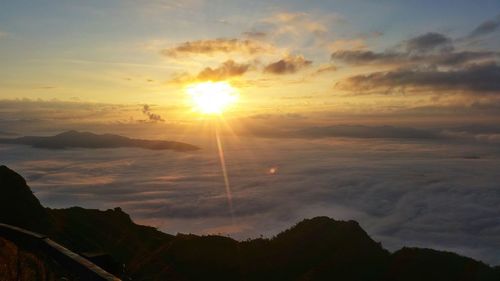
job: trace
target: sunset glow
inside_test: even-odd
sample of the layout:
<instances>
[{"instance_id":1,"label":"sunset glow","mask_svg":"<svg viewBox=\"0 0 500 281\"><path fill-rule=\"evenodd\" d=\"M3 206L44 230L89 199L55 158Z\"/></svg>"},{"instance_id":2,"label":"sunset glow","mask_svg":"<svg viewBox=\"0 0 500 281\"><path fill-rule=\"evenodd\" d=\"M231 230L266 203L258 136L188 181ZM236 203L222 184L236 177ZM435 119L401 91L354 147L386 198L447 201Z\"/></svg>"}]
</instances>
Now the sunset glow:
<instances>
[{"instance_id":1,"label":"sunset glow","mask_svg":"<svg viewBox=\"0 0 500 281\"><path fill-rule=\"evenodd\" d=\"M236 102L238 98L237 91L227 82L205 82L193 84L187 87L186 91L191 97L196 111L206 114L220 114L230 105Z\"/></svg>"}]
</instances>

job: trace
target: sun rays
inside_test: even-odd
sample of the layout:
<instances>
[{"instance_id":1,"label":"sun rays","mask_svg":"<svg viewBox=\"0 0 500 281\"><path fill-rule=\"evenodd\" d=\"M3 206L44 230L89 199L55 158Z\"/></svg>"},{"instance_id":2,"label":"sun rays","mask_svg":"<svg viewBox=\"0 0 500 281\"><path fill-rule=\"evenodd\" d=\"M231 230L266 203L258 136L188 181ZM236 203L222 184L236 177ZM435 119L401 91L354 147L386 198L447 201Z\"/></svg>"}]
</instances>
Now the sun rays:
<instances>
[{"instance_id":1,"label":"sun rays","mask_svg":"<svg viewBox=\"0 0 500 281\"><path fill-rule=\"evenodd\" d=\"M186 91L190 96L192 100L195 111L205 114L221 114L229 106L237 101L238 97L238 92L230 83L222 81L216 82L209 81L207 82L197 83L187 86Z\"/></svg>"}]
</instances>

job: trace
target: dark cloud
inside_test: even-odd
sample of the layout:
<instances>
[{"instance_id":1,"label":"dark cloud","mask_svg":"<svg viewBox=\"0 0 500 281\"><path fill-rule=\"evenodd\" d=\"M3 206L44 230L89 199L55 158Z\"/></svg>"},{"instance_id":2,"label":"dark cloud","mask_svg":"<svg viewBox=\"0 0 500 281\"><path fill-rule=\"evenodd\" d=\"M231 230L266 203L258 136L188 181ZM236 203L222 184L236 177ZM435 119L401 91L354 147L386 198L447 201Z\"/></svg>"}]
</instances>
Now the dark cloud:
<instances>
[{"instance_id":1,"label":"dark cloud","mask_svg":"<svg viewBox=\"0 0 500 281\"><path fill-rule=\"evenodd\" d=\"M3 136L1 137L5 136L9 137L12 136L16 136L17 134L12 132L4 131L0 131L0 136Z\"/></svg>"},{"instance_id":2,"label":"dark cloud","mask_svg":"<svg viewBox=\"0 0 500 281\"><path fill-rule=\"evenodd\" d=\"M248 32L243 32L243 36L244 36L251 39L263 39L269 35L265 32L261 31L246 31Z\"/></svg>"},{"instance_id":3,"label":"dark cloud","mask_svg":"<svg viewBox=\"0 0 500 281\"><path fill-rule=\"evenodd\" d=\"M361 65L374 64L388 66L395 66L407 68L421 69L427 67L445 66L448 67L459 67L467 64L498 60L499 53L490 51L478 51L456 50L453 45L453 40L443 34L430 32L423 34L402 42L395 48L381 52L376 52L368 50L337 50L331 54L331 60L352 65Z\"/></svg>"},{"instance_id":4,"label":"dark cloud","mask_svg":"<svg viewBox=\"0 0 500 281\"><path fill-rule=\"evenodd\" d=\"M482 23L473 30L469 35L470 38L474 38L486 35L495 32L500 26L500 16L499 14L496 18L489 20L486 21Z\"/></svg>"},{"instance_id":5,"label":"dark cloud","mask_svg":"<svg viewBox=\"0 0 500 281\"><path fill-rule=\"evenodd\" d=\"M357 66L370 65L380 65L394 68L391 70L352 76L337 83L335 87L339 89L368 93L378 93L382 91L388 93L417 89L429 91L458 91L471 93L494 94L500 91L498 58L500 53L492 51L480 51L456 50L453 44L453 40L442 34L429 32L402 42L392 49L381 52L376 52L368 50L340 50L331 54L331 60Z\"/></svg>"},{"instance_id":6,"label":"dark cloud","mask_svg":"<svg viewBox=\"0 0 500 281\"><path fill-rule=\"evenodd\" d=\"M320 66L316 71L317 74L325 73L330 72L334 72L338 70L338 68L334 65L323 65L325 66Z\"/></svg>"},{"instance_id":7,"label":"dark cloud","mask_svg":"<svg viewBox=\"0 0 500 281\"><path fill-rule=\"evenodd\" d=\"M311 127L291 132L291 136L310 138L337 137L364 138L382 138L405 139L437 139L442 138L439 133L431 130L419 129L404 127L382 126L345 125L334 125L336 126L318 127Z\"/></svg>"},{"instance_id":8,"label":"dark cloud","mask_svg":"<svg viewBox=\"0 0 500 281\"><path fill-rule=\"evenodd\" d=\"M476 61L492 60L498 57L498 53L485 51L480 51L476 52L472 51L463 51L461 52L455 52L445 53L440 55L430 56L426 58L418 57L414 58L414 62L418 62L420 59L424 61L427 59L430 64L433 64L447 66L457 66Z\"/></svg>"},{"instance_id":9,"label":"dark cloud","mask_svg":"<svg viewBox=\"0 0 500 281\"><path fill-rule=\"evenodd\" d=\"M249 118L256 119L266 120L279 119L296 119L294 120L301 119L306 119L307 117L301 114L295 113L285 113L281 114L258 114L250 116Z\"/></svg>"},{"instance_id":10,"label":"dark cloud","mask_svg":"<svg viewBox=\"0 0 500 281\"><path fill-rule=\"evenodd\" d=\"M460 104L435 104L423 106L416 106L409 108L404 109L399 111L400 114L414 116L418 115L433 116L448 116L453 115L456 119L464 116L488 116L500 118L500 99L495 99L494 97L485 101L480 101L482 100L471 102L473 103L468 102Z\"/></svg>"},{"instance_id":11,"label":"dark cloud","mask_svg":"<svg viewBox=\"0 0 500 281\"><path fill-rule=\"evenodd\" d=\"M500 94L500 66L495 63L488 63L486 64L472 64L456 70L444 71L433 69L420 70L406 69L401 69L385 72L377 72L365 75L359 75L351 77L346 80L337 83L336 87L343 89L358 91L365 91L379 89L383 88L388 89L399 87L421 88L425 88L437 90L472 92L478 94Z\"/></svg>"},{"instance_id":12,"label":"dark cloud","mask_svg":"<svg viewBox=\"0 0 500 281\"><path fill-rule=\"evenodd\" d=\"M449 51L453 49L452 40L444 35L439 33L430 32L410 39L407 41L405 43L406 50L410 53L424 53L432 51Z\"/></svg>"},{"instance_id":13,"label":"dark cloud","mask_svg":"<svg viewBox=\"0 0 500 281\"><path fill-rule=\"evenodd\" d=\"M447 53L431 54L416 54L397 52L383 52L379 53L371 51L359 50L342 50L332 53L331 58L332 60L347 63L353 65L379 64L382 65L431 65L454 66L459 66L470 62L487 60L496 58L498 54L493 52L479 51L466 51L456 52L452 51Z\"/></svg>"},{"instance_id":14,"label":"dark cloud","mask_svg":"<svg viewBox=\"0 0 500 281\"><path fill-rule=\"evenodd\" d=\"M290 56L275 62L269 64L264 68L264 72L275 74L291 74L296 72L312 64L312 61L306 59L302 56Z\"/></svg>"},{"instance_id":15,"label":"dark cloud","mask_svg":"<svg viewBox=\"0 0 500 281\"><path fill-rule=\"evenodd\" d=\"M270 46L266 46L259 42L251 40L231 39L220 38L218 39L191 41L184 42L173 48L165 49L161 51L162 54L169 57L177 57L185 55L200 54L211 55L217 53L229 53L238 52L248 54L264 53L270 51Z\"/></svg>"},{"instance_id":16,"label":"dark cloud","mask_svg":"<svg viewBox=\"0 0 500 281\"><path fill-rule=\"evenodd\" d=\"M331 59L335 61L339 61L354 65L367 64L383 64L400 63L404 62L407 58L406 54L392 52L378 53L372 51L358 50L341 50L335 52L331 54Z\"/></svg>"},{"instance_id":17,"label":"dark cloud","mask_svg":"<svg viewBox=\"0 0 500 281\"><path fill-rule=\"evenodd\" d=\"M165 120L158 114L153 113L151 112L151 108L148 104L144 104L142 108L142 113L148 117L148 120L145 121L154 122L164 122Z\"/></svg>"},{"instance_id":18,"label":"dark cloud","mask_svg":"<svg viewBox=\"0 0 500 281\"><path fill-rule=\"evenodd\" d=\"M375 139L390 139L413 140L433 140L437 141L445 139L461 141L465 139L461 137L455 137L445 133L440 129L428 129L385 125L380 126L352 125L342 124L341 125L321 126L302 126L299 129L293 128L282 129L278 128L265 128L259 127L253 128L252 133L259 136L275 138L297 138L310 139L333 138ZM256 118L269 120L278 117L273 115L257 115L252 118Z\"/></svg>"},{"instance_id":19,"label":"dark cloud","mask_svg":"<svg viewBox=\"0 0 500 281\"><path fill-rule=\"evenodd\" d=\"M216 68L212 68L208 67L201 71L196 77L200 80L224 80L233 77L240 76L246 73L250 69L250 64L241 64L237 63L232 60L228 60Z\"/></svg>"}]
</instances>

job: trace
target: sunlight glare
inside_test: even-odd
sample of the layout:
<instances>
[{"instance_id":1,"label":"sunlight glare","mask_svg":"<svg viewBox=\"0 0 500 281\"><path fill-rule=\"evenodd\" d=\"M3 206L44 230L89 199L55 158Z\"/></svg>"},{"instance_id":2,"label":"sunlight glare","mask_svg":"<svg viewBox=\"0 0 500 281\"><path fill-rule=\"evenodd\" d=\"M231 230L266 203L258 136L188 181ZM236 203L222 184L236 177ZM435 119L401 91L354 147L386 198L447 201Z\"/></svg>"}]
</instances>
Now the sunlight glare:
<instances>
[{"instance_id":1,"label":"sunlight glare","mask_svg":"<svg viewBox=\"0 0 500 281\"><path fill-rule=\"evenodd\" d=\"M228 83L223 81L219 82L213 82L209 81L190 85L186 88L186 92L190 95L197 111L206 114L220 114L230 105L236 102L238 98L237 90Z\"/></svg>"}]
</instances>

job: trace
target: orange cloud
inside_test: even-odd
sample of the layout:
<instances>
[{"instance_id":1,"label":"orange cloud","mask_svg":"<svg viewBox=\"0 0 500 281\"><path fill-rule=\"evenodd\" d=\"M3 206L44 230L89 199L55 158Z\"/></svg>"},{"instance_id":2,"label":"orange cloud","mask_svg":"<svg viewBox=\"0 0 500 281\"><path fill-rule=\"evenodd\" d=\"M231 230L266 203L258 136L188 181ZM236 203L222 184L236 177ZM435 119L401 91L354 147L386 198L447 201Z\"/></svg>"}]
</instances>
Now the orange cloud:
<instances>
[{"instance_id":1,"label":"orange cloud","mask_svg":"<svg viewBox=\"0 0 500 281\"><path fill-rule=\"evenodd\" d=\"M320 66L316 71L316 74L320 74L328 72L333 72L338 70L338 68L334 65L328 64Z\"/></svg>"},{"instance_id":2,"label":"orange cloud","mask_svg":"<svg viewBox=\"0 0 500 281\"><path fill-rule=\"evenodd\" d=\"M228 60L216 68L212 68L208 67L203 70L198 74L197 78L200 80L224 80L233 77L240 76L244 74L249 70L250 64L238 64L232 60Z\"/></svg>"},{"instance_id":3,"label":"orange cloud","mask_svg":"<svg viewBox=\"0 0 500 281\"><path fill-rule=\"evenodd\" d=\"M176 74L168 83L179 84L191 83L198 81L217 81L226 80L244 75L247 72L252 68L252 64L248 63L238 63L232 60L227 60L218 66L213 68L211 67L207 67L203 69L196 75L191 74L186 72Z\"/></svg>"},{"instance_id":4,"label":"orange cloud","mask_svg":"<svg viewBox=\"0 0 500 281\"><path fill-rule=\"evenodd\" d=\"M312 61L306 59L302 56L290 56L275 62L269 64L264 68L264 72L275 74L289 74L294 73L312 64Z\"/></svg>"},{"instance_id":5,"label":"orange cloud","mask_svg":"<svg viewBox=\"0 0 500 281\"><path fill-rule=\"evenodd\" d=\"M190 41L182 43L175 47L162 50L161 53L166 56L175 58L184 55L194 55L199 54L208 55L212 55L216 53L231 53L236 52L248 54L265 53L272 50L272 46L253 40L229 39L220 38L218 39Z\"/></svg>"}]
</instances>

